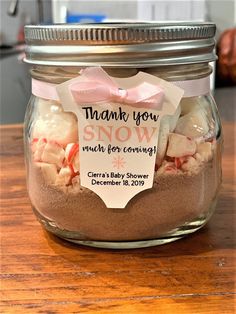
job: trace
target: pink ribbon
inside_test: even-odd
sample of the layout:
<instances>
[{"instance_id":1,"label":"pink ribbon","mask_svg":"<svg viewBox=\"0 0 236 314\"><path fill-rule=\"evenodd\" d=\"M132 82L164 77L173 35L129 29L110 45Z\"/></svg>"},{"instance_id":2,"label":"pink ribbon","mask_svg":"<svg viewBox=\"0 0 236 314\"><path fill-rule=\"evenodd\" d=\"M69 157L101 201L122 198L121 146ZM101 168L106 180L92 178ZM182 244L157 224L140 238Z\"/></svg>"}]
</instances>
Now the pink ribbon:
<instances>
[{"instance_id":1,"label":"pink ribbon","mask_svg":"<svg viewBox=\"0 0 236 314\"><path fill-rule=\"evenodd\" d=\"M83 104L103 102L104 101L108 101L131 105L137 107L144 107L154 109L160 108L163 101L164 96L164 92L162 88L156 85L144 82L139 85L135 87L124 90L119 88L119 87L112 79L102 68L98 67L91 67L80 71L81 76L80 77L82 81L73 83L69 87L71 92L76 103L83 105Z\"/></svg>"}]
</instances>

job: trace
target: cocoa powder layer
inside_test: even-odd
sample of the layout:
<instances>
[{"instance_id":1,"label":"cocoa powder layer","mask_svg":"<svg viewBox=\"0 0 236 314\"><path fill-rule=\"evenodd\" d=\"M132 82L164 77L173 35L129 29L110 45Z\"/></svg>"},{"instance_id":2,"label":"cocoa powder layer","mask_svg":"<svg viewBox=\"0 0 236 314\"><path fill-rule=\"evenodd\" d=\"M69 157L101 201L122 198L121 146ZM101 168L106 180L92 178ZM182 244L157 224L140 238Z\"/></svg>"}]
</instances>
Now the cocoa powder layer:
<instances>
[{"instance_id":1,"label":"cocoa powder layer","mask_svg":"<svg viewBox=\"0 0 236 314\"><path fill-rule=\"evenodd\" d=\"M46 184L40 169L36 166L32 164L29 170L29 192L32 203L35 208L41 215L55 223L59 229L69 231L78 232L78 239L109 241L122 241L135 240L154 239L185 223L193 220L203 214L207 213L217 193L220 179L219 174L219 165L215 154L212 160L206 163L202 163L194 172L171 174L155 174L153 188L142 192L135 196L128 204L125 209L113 209L107 208L103 202L96 194L89 190L80 186L78 182L73 188L71 186L63 190L56 186Z\"/></svg>"}]
</instances>

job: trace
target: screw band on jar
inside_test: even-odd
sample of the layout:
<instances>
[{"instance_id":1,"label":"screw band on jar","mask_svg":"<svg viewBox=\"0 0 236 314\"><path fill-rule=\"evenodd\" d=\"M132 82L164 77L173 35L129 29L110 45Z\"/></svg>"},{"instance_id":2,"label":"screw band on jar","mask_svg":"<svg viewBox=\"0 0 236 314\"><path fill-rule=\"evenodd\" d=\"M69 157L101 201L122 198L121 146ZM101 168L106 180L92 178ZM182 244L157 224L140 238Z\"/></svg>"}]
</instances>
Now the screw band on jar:
<instances>
[{"instance_id":1,"label":"screw band on jar","mask_svg":"<svg viewBox=\"0 0 236 314\"><path fill-rule=\"evenodd\" d=\"M85 25L81 24L59 25L49 25L25 26L25 34L27 46L25 62L31 64L55 66L94 66L135 68L139 68L179 64L189 64L204 63L216 60L214 49L215 44L214 37L216 26L212 23L188 23L181 22L177 23L137 23L91 24Z\"/></svg>"}]
</instances>

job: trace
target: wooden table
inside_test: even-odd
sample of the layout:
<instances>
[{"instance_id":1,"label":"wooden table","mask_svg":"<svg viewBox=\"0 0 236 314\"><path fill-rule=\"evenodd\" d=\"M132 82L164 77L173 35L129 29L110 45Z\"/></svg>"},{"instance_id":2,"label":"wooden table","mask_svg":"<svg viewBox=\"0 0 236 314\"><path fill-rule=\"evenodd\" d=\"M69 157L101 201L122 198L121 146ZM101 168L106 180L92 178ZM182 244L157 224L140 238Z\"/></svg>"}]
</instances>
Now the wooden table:
<instances>
[{"instance_id":1,"label":"wooden table","mask_svg":"<svg viewBox=\"0 0 236 314\"><path fill-rule=\"evenodd\" d=\"M235 167L233 151L234 135L234 123L224 122L225 148L223 163L224 182L216 211L210 222L200 231L186 238L167 245L150 248L126 251L105 250L76 246L53 236L44 231L32 213L26 189L21 126L5 126L1 128L1 199L2 212L1 227L2 238L1 283L1 313L46 313L50 314L59 313L67 314L76 313L156 313L160 314L185 313L212 313L216 314L228 313L235 313L235 250L234 223L235 187L233 183L233 178Z\"/></svg>"}]
</instances>

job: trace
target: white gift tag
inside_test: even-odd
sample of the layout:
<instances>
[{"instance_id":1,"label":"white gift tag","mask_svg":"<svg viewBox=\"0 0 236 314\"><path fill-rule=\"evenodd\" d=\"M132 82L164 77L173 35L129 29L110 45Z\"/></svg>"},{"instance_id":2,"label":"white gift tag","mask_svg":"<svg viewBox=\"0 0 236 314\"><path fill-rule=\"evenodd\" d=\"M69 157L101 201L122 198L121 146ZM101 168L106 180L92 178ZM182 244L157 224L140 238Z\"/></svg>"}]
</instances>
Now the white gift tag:
<instances>
[{"instance_id":1,"label":"white gift tag","mask_svg":"<svg viewBox=\"0 0 236 314\"><path fill-rule=\"evenodd\" d=\"M116 101L108 90L106 83L98 84L97 79L92 80L83 74L56 87L60 100L65 111L73 112L77 117L78 121L80 164L80 181L81 185L95 192L104 202L108 208L124 208L131 198L140 192L152 187L154 172L160 121L164 115L173 115L175 112L184 93L183 90L168 82L143 72L139 72L136 76L129 78L112 78L107 76L118 88L117 93L119 97ZM144 101L140 104L135 103L135 97L142 99L148 96L148 88L140 93L138 87L144 83L157 86L157 90L162 89L165 95L162 102L158 93L151 99L155 101L155 96L159 105L155 107ZM127 90L132 92L132 88L137 89L134 93L134 97L126 98ZM78 102L85 98L98 101ZM91 68L100 71L104 71L100 68ZM105 100L107 94L109 99Z\"/></svg>"}]
</instances>

